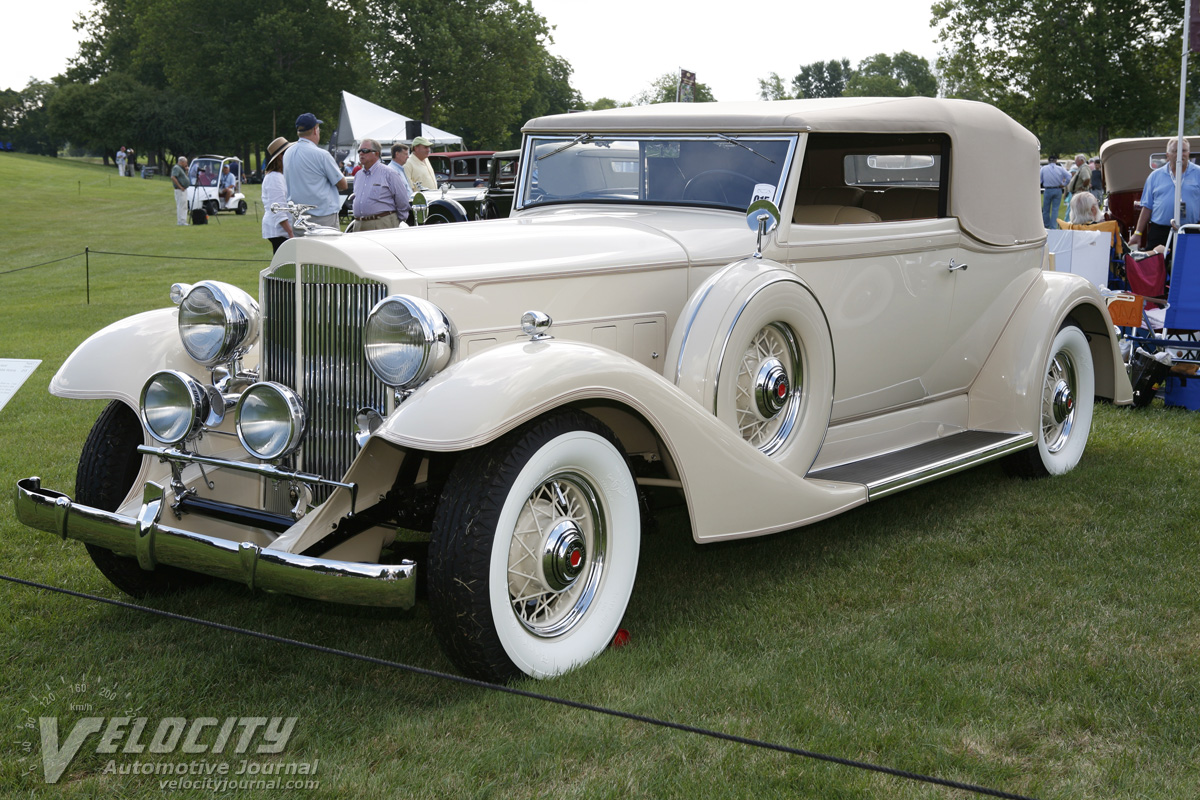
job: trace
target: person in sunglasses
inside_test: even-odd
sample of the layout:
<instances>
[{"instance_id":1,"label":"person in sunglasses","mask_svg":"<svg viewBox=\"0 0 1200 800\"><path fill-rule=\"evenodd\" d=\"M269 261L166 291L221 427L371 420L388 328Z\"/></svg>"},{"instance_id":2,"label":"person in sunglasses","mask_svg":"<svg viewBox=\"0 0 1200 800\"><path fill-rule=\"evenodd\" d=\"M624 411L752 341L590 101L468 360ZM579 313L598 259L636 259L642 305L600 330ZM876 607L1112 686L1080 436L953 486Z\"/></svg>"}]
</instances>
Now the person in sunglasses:
<instances>
[{"instance_id":1,"label":"person in sunglasses","mask_svg":"<svg viewBox=\"0 0 1200 800\"><path fill-rule=\"evenodd\" d=\"M380 161L380 144L374 139L363 139L358 150L361 167L355 177L353 207L356 232L399 227L407 219L410 208L410 197L404 181L399 174Z\"/></svg>"}]
</instances>

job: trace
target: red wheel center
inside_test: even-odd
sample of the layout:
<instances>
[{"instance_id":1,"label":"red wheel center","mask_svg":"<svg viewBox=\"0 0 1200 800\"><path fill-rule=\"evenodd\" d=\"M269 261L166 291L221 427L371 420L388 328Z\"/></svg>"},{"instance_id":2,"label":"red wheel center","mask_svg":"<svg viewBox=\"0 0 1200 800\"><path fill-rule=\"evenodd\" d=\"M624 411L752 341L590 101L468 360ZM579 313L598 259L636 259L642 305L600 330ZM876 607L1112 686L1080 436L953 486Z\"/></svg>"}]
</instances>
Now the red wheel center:
<instances>
[{"instance_id":1,"label":"red wheel center","mask_svg":"<svg viewBox=\"0 0 1200 800\"><path fill-rule=\"evenodd\" d=\"M575 550L570 553L569 558L570 566L573 568L578 568L582 561L582 554L580 550Z\"/></svg>"}]
</instances>

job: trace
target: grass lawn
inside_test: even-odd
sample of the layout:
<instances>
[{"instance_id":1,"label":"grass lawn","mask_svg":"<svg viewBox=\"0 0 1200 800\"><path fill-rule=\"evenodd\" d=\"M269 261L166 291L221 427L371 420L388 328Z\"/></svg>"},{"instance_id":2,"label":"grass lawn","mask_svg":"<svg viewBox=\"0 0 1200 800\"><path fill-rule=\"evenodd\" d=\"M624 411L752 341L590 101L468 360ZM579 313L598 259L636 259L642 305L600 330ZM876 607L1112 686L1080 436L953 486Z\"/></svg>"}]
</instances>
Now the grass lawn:
<instances>
[{"instance_id":1,"label":"grass lawn","mask_svg":"<svg viewBox=\"0 0 1200 800\"><path fill-rule=\"evenodd\" d=\"M1156 404L1141 411L1100 406L1083 464L1062 479L1008 480L998 466L985 466L884 500L796 532L727 544L696 546L681 508L667 509L644 539L638 582L624 623L632 642L561 679L520 688L747 737L1043 798L1178 798L1198 795L1200 733L1200 499L1200 416ZM204 762L237 771L244 757L267 765L316 761L317 788L289 790L291 796L434 798L600 798L665 797L960 798L961 792L533 701L0 582L0 795L29 797L163 797L159 776L119 774L134 764ZM42 359L41 366L0 413L0 487L39 474L46 486L72 493L78 451L104 402L66 401L47 394L49 380L76 344L111 321L167 304L171 282L216 278L256 292L257 262L171 260L177 258L268 259L255 214L177 228L168 180L118 179L113 168L4 153L1 157L0 358ZM436 646L424 604L408 612L329 606L221 583L148 603L161 609L442 671L452 670ZM296 717L291 739L278 755L97 753L98 734L88 739L55 785L44 784L37 717L58 717L60 743L84 717L147 717L150 731L169 718ZM0 573L123 600L91 564L83 545L19 526L8 498L0 503ZM162 257L90 256L90 305L83 258L17 271L88 249ZM277 797L279 789L189 791L192 796Z\"/></svg>"}]
</instances>

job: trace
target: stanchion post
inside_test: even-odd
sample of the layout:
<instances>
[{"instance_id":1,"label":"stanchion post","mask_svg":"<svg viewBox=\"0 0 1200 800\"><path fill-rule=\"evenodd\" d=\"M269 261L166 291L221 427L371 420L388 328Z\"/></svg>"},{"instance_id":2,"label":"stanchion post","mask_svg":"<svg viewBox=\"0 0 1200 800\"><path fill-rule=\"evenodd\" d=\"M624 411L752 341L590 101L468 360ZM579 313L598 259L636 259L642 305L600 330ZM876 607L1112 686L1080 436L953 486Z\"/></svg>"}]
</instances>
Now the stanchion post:
<instances>
[{"instance_id":1,"label":"stanchion post","mask_svg":"<svg viewBox=\"0 0 1200 800\"><path fill-rule=\"evenodd\" d=\"M85 247L85 275L87 291L87 304L90 304L90 254L89 256L90 247Z\"/></svg>"}]
</instances>

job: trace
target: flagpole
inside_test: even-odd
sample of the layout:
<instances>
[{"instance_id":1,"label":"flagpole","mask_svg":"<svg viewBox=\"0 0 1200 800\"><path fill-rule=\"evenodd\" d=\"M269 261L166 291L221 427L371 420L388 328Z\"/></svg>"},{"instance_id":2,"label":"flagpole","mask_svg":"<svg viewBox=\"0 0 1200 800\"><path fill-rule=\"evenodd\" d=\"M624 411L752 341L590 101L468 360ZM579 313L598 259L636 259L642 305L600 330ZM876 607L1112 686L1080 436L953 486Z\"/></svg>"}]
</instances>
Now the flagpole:
<instances>
[{"instance_id":1,"label":"flagpole","mask_svg":"<svg viewBox=\"0 0 1200 800\"><path fill-rule=\"evenodd\" d=\"M1183 146L1187 73L1189 46L1189 37L1191 26L1191 12L1192 0L1184 0L1184 13L1182 33L1181 77L1180 82L1176 162L1174 180L1175 187L1174 212L1172 223L1173 229L1182 223L1180 212L1183 173L1185 165L1183 157Z\"/></svg>"}]
</instances>

